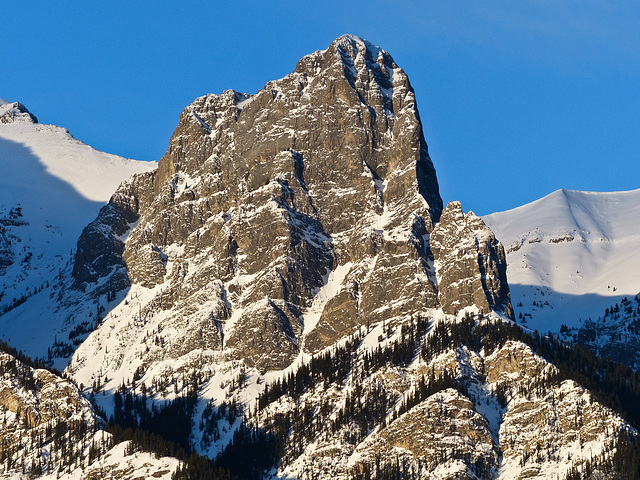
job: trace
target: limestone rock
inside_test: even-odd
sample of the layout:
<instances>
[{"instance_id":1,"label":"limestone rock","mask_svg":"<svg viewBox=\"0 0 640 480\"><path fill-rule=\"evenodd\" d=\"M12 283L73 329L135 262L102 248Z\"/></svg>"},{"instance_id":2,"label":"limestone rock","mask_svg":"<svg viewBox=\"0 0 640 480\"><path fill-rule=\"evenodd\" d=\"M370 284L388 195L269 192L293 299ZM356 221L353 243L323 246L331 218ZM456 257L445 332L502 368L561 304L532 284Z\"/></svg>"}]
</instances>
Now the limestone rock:
<instances>
[{"instance_id":1,"label":"limestone rock","mask_svg":"<svg viewBox=\"0 0 640 480\"><path fill-rule=\"evenodd\" d=\"M135 217L115 203L110 203L102 208L97 219L84 228L77 245L77 251L74 262L73 275L74 281L73 288L84 290L88 284L93 283L106 277L111 277L111 286L113 290L121 290L129 285L129 279L122 256L124 249L124 243L120 237L128 230L128 221L134 221Z\"/></svg>"},{"instance_id":2,"label":"limestone rock","mask_svg":"<svg viewBox=\"0 0 640 480\"><path fill-rule=\"evenodd\" d=\"M109 268L127 272L131 284L162 290L162 301L146 307L148 321L162 309L164 317L176 320L178 311L189 310L175 342L214 315L221 347L229 358L243 359L260 368L280 368L295 358L303 343L309 351L318 351L362 326L385 320L408 318L438 305L434 271L426 240L442 210L435 170L429 157L410 81L387 52L358 37L346 35L333 42L328 49L303 57L292 74L269 83L254 96L231 91L198 98L181 113L178 125L155 173L139 175L119 188L102 215L80 239L74 274L77 286L104 276ZM310 322L307 315L320 291L338 270L342 273L316 322ZM216 298L204 298L197 293L211 285ZM134 226L123 245L121 239L128 225ZM214 314L208 304L226 305Z\"/></svg>"},{"instance_id":3,"label":"limestone rock","mask_svg":"<svg viewBox=\"0 0 640 480\"><path fill-rule=\"evenodd\" d=\"M430 236L430 247L435 258L438 280L439 300L445 313L454 314L466 307L474 305L483 311L500 310L513 319L513 312L506 276L506 259L503 247L480 218L471 212L464 214L459 202L450 202L444 210L438 224Z\"/></svg>"}]
</instances>

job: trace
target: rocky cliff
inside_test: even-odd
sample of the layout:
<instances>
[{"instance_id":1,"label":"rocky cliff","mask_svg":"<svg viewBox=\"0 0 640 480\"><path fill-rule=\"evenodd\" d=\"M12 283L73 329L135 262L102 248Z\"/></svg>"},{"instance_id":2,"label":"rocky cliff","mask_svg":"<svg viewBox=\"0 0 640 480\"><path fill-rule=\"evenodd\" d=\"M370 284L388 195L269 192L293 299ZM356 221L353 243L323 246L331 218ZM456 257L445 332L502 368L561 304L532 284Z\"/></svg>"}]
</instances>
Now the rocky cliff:
<instances>
[{"instance_id":1,"label":"rocky cliff","mask_svg":"<svg viewBox=\"0 0 640 480\"><path fill-rule=\"evenodd\" d=\"M241 360L262 370L286 368L302 351L315 353L364 326L409 319L439 306L435 269L428 239L443 212L435 171L428 154L412 88L407 77L387 52L355 36L342 36L327 49L301 58L293 74L269 83L254 96L231 91L198 98L183 111L167 151L155 172L138 175L123 184L79 241L74 270L76 288L122 289L129 281L139 312L123 308L111 316L136 315L121 338L145 338L141 363L152 365L164 360L187 359L192 352L214 351L227 360ZM476 265L467 264L460 274L483 280L470 281L465 306L483 298L480 308L508 308L508 291L495 238L466 229L438 250L444 258L457 241L475 242ZM119 369L132 353L130 340L117 342L110 350ZM145 331L171 331L162 346ZM76 371L89 353L80 351L73 365ZM98 331L93 347L107 343ZM440 293L448 312L450 301Z\"/></svg>"},{"instance_id":2,"label":"rocky cliff","mask_svg":"<svg viewBox=\"0 0 640 480\"><path fill-rule=\"evenodd\" d=\"M440 303L445 313L454 314L467 307L475 306L483 312L494 310L503 311L508 317L513 318L509 288L506 275L507 266L504 248L481 219L471 212L465 215L459 202L451 202L443 212L440 222L431 234L430 245L435 258L438 280Z\"/></svg>"}]
</instances>

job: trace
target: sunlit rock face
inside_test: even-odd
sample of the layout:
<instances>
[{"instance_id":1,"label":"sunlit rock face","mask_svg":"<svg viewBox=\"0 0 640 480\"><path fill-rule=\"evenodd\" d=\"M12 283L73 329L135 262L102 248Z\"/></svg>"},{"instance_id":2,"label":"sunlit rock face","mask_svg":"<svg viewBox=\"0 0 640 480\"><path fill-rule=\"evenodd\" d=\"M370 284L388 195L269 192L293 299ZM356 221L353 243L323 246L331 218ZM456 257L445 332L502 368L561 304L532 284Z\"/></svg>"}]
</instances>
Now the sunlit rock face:
<instances>
[{"instance_id":1,"label":"sunlit rock face","mask_svg":"<svg viewBox=\"0 0 640 480\"><path fill-rule=\"evenodd\" d=\"M438 278L439 300L445 313L454 314L466 307L475 306L486 313L492 310L500 310L513 319L513 310L511 305L509 288L506 276L506 259L503 247L482 220L471 212L465 215L459 202L450 202L444 210L439 223L432 233L430 239L431 249L434 255Z\"/></svg>"},{"instance_id":2,"label":"sunlit rock face","mask_svg":"<svg viewBox=\"0 0 640 480\"><path fill-rule=\"evenodd\" d=\"M109 224L107 233L93 225L93 235L98 243L107 243L109 252L120 253L131 283L158 290L158 297L140 308L147 319L162 313L163 321L180 330L180 340L202 330L201 340L188 342L189 348L213 347L262 369L281 368L290 363L303 347L314 353L362 326L386 319L406 318L438 305L435 277L426 239L443 211L435 171L428 154L412 88L407 77L387 52L355 36L342 36L327 49L301 58L294 72L251 96L232 91L200 97L185 109L157 171L136 176L122 185L111 200L111 220L135 226L124 242L122 230ZM81 239L77 259L78 284L93 274L85 265L101 265L89 242ZM318 292L331 281L331 295L324 295L322 305L313 305ZM185 354L184 342L179 346L164 348L162 355ZM122 288L121 278L112 287Z\"/></svg>"}]
</instances>

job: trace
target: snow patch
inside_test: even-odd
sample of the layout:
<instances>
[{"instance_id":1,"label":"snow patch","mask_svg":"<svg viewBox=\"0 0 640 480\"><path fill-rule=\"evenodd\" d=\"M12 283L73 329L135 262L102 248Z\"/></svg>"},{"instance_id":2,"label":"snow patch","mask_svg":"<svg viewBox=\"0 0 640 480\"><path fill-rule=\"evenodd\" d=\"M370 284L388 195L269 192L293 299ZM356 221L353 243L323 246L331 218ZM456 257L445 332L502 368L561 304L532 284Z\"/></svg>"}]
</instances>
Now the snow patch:
<instances>
[{"instance_id":1,"label":"snow patch","mask_svg":"<svg viewBox=\"0 0 640 480\"><path fill-rule=\"evenodd\" d=\"M318 291L314 297L312 305L303 315L304 334L306 335L315 329L325 307L328 301L340 292L344 279L353 266L353 262L348 262L343 265L338 266L332 271L325 275L325 283Z\"/></svg>"}]
</instances>

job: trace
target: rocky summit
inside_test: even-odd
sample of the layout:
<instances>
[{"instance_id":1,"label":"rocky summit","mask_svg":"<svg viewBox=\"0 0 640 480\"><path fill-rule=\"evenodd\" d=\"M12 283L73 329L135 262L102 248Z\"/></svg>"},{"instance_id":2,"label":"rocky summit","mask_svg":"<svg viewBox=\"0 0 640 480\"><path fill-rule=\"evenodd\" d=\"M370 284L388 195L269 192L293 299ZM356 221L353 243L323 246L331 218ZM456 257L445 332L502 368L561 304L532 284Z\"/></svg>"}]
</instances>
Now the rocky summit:
<instances>
[{"instance_id":1,"label":"rocky summit","mask_svg":"<svg viewBox=\"0 0 640 480\"><path fill-rule=\"evenodd\" d=\"M160 349L149 346L148 359L182 357L195 350L209 349L225 353L226 358L241 359L262 370L285 368L304 350L313 354L366 325L409 318L451 302L441 291L438 299L437 274L428 238L443 211L434 166L429 157L412 88L407 76L387 52L355 36L342 36L327 49L301 58L294 72L268 84L254 96L231 91L198 98L183 111L167 151L154 172L137 175L121 186L95 222L86 228L79 242L74 269L75 287L84 289L99 281L104 289L122 290L127 280L155 293L140 309L144 321L134 328L173 328L179 332ZM493 237L479 236L470 228L458 232L455 240L476 244L464 269L455 274L442 266L444 282L462 281L460 274L470 279L464 306L508 307L508 290ZM441 259L458 250L456 245L442 243L437 251ZM117 346L126 359L129 344ZM122 236L129 225L133 226L124 243ZM476 260L486 257L491 266Z\"/></svg>"}]
</instances>

